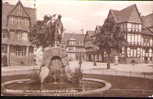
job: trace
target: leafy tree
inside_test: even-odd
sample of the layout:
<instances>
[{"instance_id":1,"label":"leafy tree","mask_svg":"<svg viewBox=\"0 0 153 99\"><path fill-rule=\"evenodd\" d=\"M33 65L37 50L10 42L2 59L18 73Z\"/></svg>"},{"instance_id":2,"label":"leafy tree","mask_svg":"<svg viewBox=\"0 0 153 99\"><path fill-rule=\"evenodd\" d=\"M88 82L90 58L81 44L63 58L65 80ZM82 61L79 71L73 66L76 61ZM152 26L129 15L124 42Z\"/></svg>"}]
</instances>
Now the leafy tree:
<instances>
[{"instance_id":1,"label":"leafy tree","mask_svg":"<svg viewBox=\"0 0 153 99\"><path fill-rule=\"evenodd\" d=\"M62 32L63 34L64 29L61 19L62 16L60 15L59 14L57 18L55 13L53 16L44 16L44 19L42 21L38 21L30 30L29 39L30 37L30 42L35 45L38 46L42 46L44 48L51 45L52 46L56 45L55 44L55 41L57 41L61 42L62 36Z\"/></svg>"},{"instance_id":2,"label":"leafy tree","mask_svg":"<svg viewBox=\"0 0 153 99\"><path fill-rule=\"evenodd\" d=\"M47 26L45 26L44 19L43 21L39 21L31 28L29 36L30 40L30 41L32 44L38 46L36 47L41 46L43 46L44 47L48 45L47 41L44 39L46 38L45 35L46 37L45 33L47 33Z\"/></svg>"},{"instance_id":3,"label":"leafy tree","mask_svg":"<svg viewBox=\"0 0 153 99\"><path fill-rule=\"evenodd\" d=\"M124 37L124 33L122 32L121 31L119 26L114 24L113 22L108 22L101 28L101 32L96 35L96 39L94 43L99 47L99 50L104 52L104 51L106 52L108 56L107 63L107 69L110 69L110 65L111 53L114 49L115 50L120 53L122 49L123 46L127 46L127 42Z\"/></svg>"}]
</instances>

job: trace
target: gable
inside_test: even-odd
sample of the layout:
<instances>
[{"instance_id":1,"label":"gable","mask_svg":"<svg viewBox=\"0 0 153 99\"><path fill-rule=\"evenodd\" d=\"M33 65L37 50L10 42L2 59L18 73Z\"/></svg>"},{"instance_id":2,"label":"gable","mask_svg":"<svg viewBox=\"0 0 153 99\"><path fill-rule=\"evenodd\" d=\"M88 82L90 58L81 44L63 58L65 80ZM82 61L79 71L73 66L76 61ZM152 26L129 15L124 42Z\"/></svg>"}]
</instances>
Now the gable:
<instances>
[{"instance_id":1,"label":"gable","mask_svg":"<svg viewBox=\"0 0 153 99\"><path fill-rule=\"evenodd\" d=\"M141 21L139 13L136 7L133 7L132 11L131 12L129 17L128 22L141 23Z\"/></svg>"},{"instance_id":2,"label":"gable","mask_svg":"<svg viewBox=\"0 0 153 99\"><path fill-rule=\"evenodd\" d=\"M7 3L9 2L4 2L2 5L2 26L3 30L4 28L8 28L7 27L8 16L10 15L17 5L18 4L14 5ZM36 9L27 7L24 7L25 11L26 12L27 12L30 17L31 22L31 26L32 25L36 23Z\"/></svg>"},{"instance_id":3,"label":"gable","mask_svg":"<svg viewBox=\"0 0 153 99\"><path fill-rule=\"evenodd\" d=\"M114 17L115 22L119 23L126 22L141 23L141 19L136 5L135 4L130 6L126 8L124 8L124 9L119 11L115 10L110 10L110 12L111 12L113 17Z\"/></svg>"},{"instance_id":4,"label":"gable","mask_svg":"<svg viewBox=\"0 0 153 99\"><path fill-rule=\"evenodd\" d=\"M21 2L19 1L16 6L12 9L9 15L15 16L28 17L29 17L29 16L23 6Z\"/></svg>"},{"instance_id":5,"label":"gable","mask_svg":"<svg viewBox=\"0 0 153 99\"><path fill-rule=\"evenodd\" d=\"M78 41L83 42L84 40L85 35L83 34L79 34L75 33L77 34L73 33L64 33L63 37L63 41L66 42L72 38L77 40Z\"/></svg>"},{"instance_id":6,"label":"gable","mask_svg":"<svg viewBox=\"0 0 153 99\"><path fill-rule=\"evenodd\" d=\"M109 20L114 23L115 22L117 22L117 16L116 18L112 10L110 10L108 15L107 20Z\"/></svg>"},{"instance_id":7,"label":"gable","mask_svg":"<svg viewBox=\"0 0 153 99\"><path fill-rule=\"evenodd\" d=\"M153 28L153 13L146 16L143 16L142 19L143 25L149 28Z\"/></svg>"},{"instance_id":8,"label":"gable","mask_svg":"<svg viewBox=\"0 0 153 99\"><path fill-rule=\"evenodd\" d=\"M7 17L10 12L14 7L14 6L7 3L3 3L2 8L2 28L6 28L7 26Z\"/></svg>"}]
</instances>

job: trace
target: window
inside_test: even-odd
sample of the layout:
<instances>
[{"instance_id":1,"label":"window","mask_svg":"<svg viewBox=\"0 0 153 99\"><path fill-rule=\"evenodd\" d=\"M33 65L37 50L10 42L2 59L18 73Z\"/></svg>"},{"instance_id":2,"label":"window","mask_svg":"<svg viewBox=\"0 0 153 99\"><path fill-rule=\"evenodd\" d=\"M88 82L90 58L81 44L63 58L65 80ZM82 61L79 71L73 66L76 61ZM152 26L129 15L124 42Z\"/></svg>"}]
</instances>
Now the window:
<instances>
[{"instance_id":1,"label":"window","mask_svg":"<svg viewBox=\"0 0 153 99\"><path fill-rule=\"evenodd\" d=\"M16 19L16 26L18 23L18 16Z\"/></svg>"},{"instance_id":2,"label":"window","mask_svg":"<svg viewBox=\"0 0 153 99\"><path fill-rule=\"evenodd\" d=\"M134 31L139 32L137 31L141 32L141 24L131 23L127 23L127 27L129 32L136 32Z\"/></svg>"},{"instance_id":3,"label":"window","mask_svg":"<svg viewBox=\"0 0 153 99\"><path fill-rule=\"evenodd\" d=\"M23 34L21 32L17 32L17 40L23 40Z\"/></svg>"},{"instance_id":4,"label":"window","mask_svg":"<svg viewBox=\"0 0 153 99\"><path fill-rule=\"evenodd\" d=\"M141 24L140 26L139 24L139 32L141 32L142 28Z\"/></svg>"},{"instance_id":5,"label":"window","mask_svg":"<svg viewBox=\"0 0 153 99\"><path fill-rule=\"evenodd\" d=\"M22 24L21 21L22 21L19 17L19 22L20 26Z\"/></svg>"},{"instance_id":6,"label":"window","mask_svg":"<svg viewBox=\"0 0 153 99\"><path fill-rule=\"evenodd\" d=\"M15 18L11 17L11 24L14 24L14 19Z\"/></svg>"},{"instance_id":7,"label":"window","mask_svg":"<svg viewBox=\"0 0 153 99\"><path fill-rule=\"evenodd\" d=\"M34 50L34 49L35 48L31 47L30 46L29 51L30 56L33 54Z\"/></svg>"},{"instance_id":8,"label":"window","mask_svg":"<svg viewBox=\"0 0 153 99\"><path fill-rule=\"evenodd\" d=\"M140 57L141 52L140 54L140 48L137 48L137 57Z\"/></svg>"},{"instance_id":9,"label":"window","mask_svg":"<svg viewBox=\"0 0 153 99\"><path fill-rule=\"evenodd\" d=\"M1 49L2 53L7 53L7 45L1 45Z\"/></svg>"},{"instance_id":10,"label":"window","mask_svg":"<svg viewBox=\"0 0 153 99\"><path fill-rule=\"evenodd\" d=\"M152 55L152 49L150 47L149 52L149 57L153 56Z\"/></svg>"},{"instance_id":11,"label":"window","mask_svg":"<svg viewBox=\"0 0 153 99\"><path fill-rule=\"evenodd\" d=\"M73 46L77 43L75 41L69 41L69 45Z\"/></svg>"},{"instance_id":12,"label":"window","mask_svg":"<svg viewBox=\"0 0 153 99\"><path fill-rule=\"evenodd\" d=\"M133 45L135 42L135 34L131 34L132 36L131 35L132 43Z\"/></svg>"},{"instance_id":13,"label":"window","mask_svg":"<svg viewBox=\"0 0 153 99\"><path fill-rule=\"evenodd\" d=\"M73 48L71 47L67 49L70 51L73 51Z\"/></svg>"},{"instance_id":14,"label":"window","mask_svg":"<svg viewBox=\"0 0 153 99\"><path fill-rule=\"evenodd\" d=\"M140 46L141 40L141 35L138 35L137 41L138 39L138 43Z\"/></svg>"},{"instance_id":15,"label":"window","mask_svg":"<svg viewBox=\"0 0 153 99\"><path fill-rule=\"evenodd\" d=\"M130 57L130 48L127 48L127 56Z\"/></svg>"},{"instance_id":16,"label":"window","mask_svg":"<svg viewBox=\"0 0 153 99\"><path fill-rule=\"evenodd\" d=\"M27 25L27 21L28 20L24 19L25 25Z\"/></svg>"},{"instance_id":17,"label":"window","mask_svg":"<svg viewBox=\"0 0 153 99\"><path fill-rule=\"evenodd\" d=\"M28 33L26 32L17 32L17 40L29 41L28 40Z\"/></svg>"},{"instance_id":18,"label":"window","mask_svg":"<svg viewBox=\"0 0 153 99\"><path fill-rule=\"evenodd\" d=\"M131 34L127 34L127 40L130 44L131 42Z\"/></svg>"},{"instance_id":19,"label":"window","mask_svg":"<svg viewBox=\"0 0 153 99\"><path fill-rule=\"evenodd\" d=\"M8 38L8 32L4 31L2 33L2 38Z\"/></svg>"},{"instance_id":20,"label":"window","mask_svg":"<svg viewBox=\"0 0 153 99\"><path fill-rule=\"evenodd\" d=\"M133 56L133 49L130 49L130 56Z\"/></svg>"},{"instance_id":21,"label":"window","mask_svg":"<svg viewBox=\"0 0 153 99\"><path fill-rule=\"evenodd\" d=\"M136 24L135 28L138 33L139 30L139 26L140 25Z\"/></svg>"},{"instance_id":22,"label":"window","mask_svg":"<svg viewBox=\"0 0 153 99\"><path fill-rule=\"evenodd\" d=\"M127 29L127 28L126 24L123 24L124 30L125 32Z\"/></svg>"},{"instance_id":23,"label":"window","mask_svg":"<svg viewBox=\"0 0 153 99\"><path fill-rule=\"evenodd\" d=\"M11 15L8 20L9 24L13 24L13 19Z\"/></svg>"},{"instance_id":24,"label":"window","mask_svg":"<svg viewBox=\"0 0 153 99\"><path fill-rule=\"evenodd\" d=\"M122 23L120 26L122 32L123 30L124 32L124 27Z\"/></svg>"},{"instance_id":25,"label":"window","mask_svg":"<svg viewBox=\"0 0 153 99\"><path fill-rule=\"evenodd\" d=\"M131 32L131 27L132 27L130 23L127 23L127 27L129 32Z\"/></svg>"},{"instance_id":26,"label":"window","mask_svg":"<svg viewBox=\"0 0 153 99\"><path fill-rule=\"evenodd\" d=\"M28 27L29 27L29 21L26 17L24 20L24 25Z\"/></svg>"},{"instance_id":27,"label":"window","mask_svg":"<svg viewBox=\"0 0 153 99\"><path fill-rule=\"evenodd\" d=\"M22 36L22 37L24 41L28 41L28 35L25 31Z\"/></svg>"},{"instance_id":28,"label":"window","mask_svg":"<svg viewBox=\"0 0 153 99\"><path fill-rule=\"evenodd\" d=\"M16 47L16 56L25 56L26 54L26 47Z\"/></svg>"},{"instance_id":29,"label":"window","mask_svg":"<svg viewBox=\"0 0 153 99\"><path fill-rule=\"evenodd\" d=\"M121 55L122 54L123 57L125 54L125 48L123 46L122 51Z\"/></svg>"},{"instance_id":30,"label":"window","mask_svg":"<svg viewBox=\"0 0 153 99\"><path fill-rule=\"evenodd\" d=\"M16 19L17 18L13 17L13 24L16 24Z\"/></svg>"}]
</instances>

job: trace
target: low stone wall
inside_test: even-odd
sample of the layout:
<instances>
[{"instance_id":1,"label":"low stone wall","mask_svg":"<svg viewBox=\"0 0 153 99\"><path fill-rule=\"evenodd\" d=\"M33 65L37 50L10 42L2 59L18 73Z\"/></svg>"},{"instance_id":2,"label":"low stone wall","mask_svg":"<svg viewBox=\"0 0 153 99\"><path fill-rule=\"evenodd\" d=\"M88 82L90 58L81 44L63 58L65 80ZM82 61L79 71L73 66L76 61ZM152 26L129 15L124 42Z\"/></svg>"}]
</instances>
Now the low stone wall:
<instances>
[{"instance_id":1,"label":"low stone wall","mask_svg":"<svg viewBox=\"0 0 153 99\"><path fill-rule=\"evenodd\" d=\"M30 93L29 94L30 90L25 90L27 91L23 90L9 89L7 89L7 88L3 90L3 94L19 95L27 95L25 96L32 95L47 96L82 96L96 93L103 92L111 88L111 83L107 82L108 81L92 78L84 78L81 80L92 81L97 82L105 84L105 85L104 87L93 90L81 91L82 92L67 93L68 92L64 93L55 93L57 92L53 93L43 92L43 90L39 91L40 92L36 91L34 92L36 93ZM27 81L31 79L18 79L20 80L15 80L7 81L3 83L2 82L2 87L3 87L9 84L15 83L19 81Z\"/></svg>"}]
</instances>

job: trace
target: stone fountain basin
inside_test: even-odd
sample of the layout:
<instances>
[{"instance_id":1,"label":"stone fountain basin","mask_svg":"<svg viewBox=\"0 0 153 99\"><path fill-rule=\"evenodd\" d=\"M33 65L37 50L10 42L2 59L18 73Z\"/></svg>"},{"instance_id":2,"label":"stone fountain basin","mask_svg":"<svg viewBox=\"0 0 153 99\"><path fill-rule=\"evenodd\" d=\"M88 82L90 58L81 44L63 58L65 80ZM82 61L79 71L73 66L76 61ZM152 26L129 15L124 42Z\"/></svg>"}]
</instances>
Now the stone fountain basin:
<instances>
[{"instance_id":1,"label":"stone fountain basin","mask_svg":"<svg viewBox=\"0 0 153 99\"><path fill-rule=\"evenodd\" d=\"M7 95L20 96L22 95L27 96L81 96L97 93L101 92L99 93L101 93L105 91L110 89L111 88L111 84L108 82L107 81L93 78L83 78L81 82L85 83L83 85L82 83L83 90L79 91L78 92L77 88L64 88L66 89L62 88L61 89L59 88L55 89L52 87L51 86L55 86L57 85L52 85L51 83L50 87L51 88L45 88L41 90L39 88L34 89L30 89L26 87L28 81L29 82L32 80L30 79L22 79L7 81L2 84L2 86L4 90L2 90L2 93ZM24 84L25 82L26 82L26 84ZM33 88L32 86L31 88Z\"/></svg>"}]
</instances>

